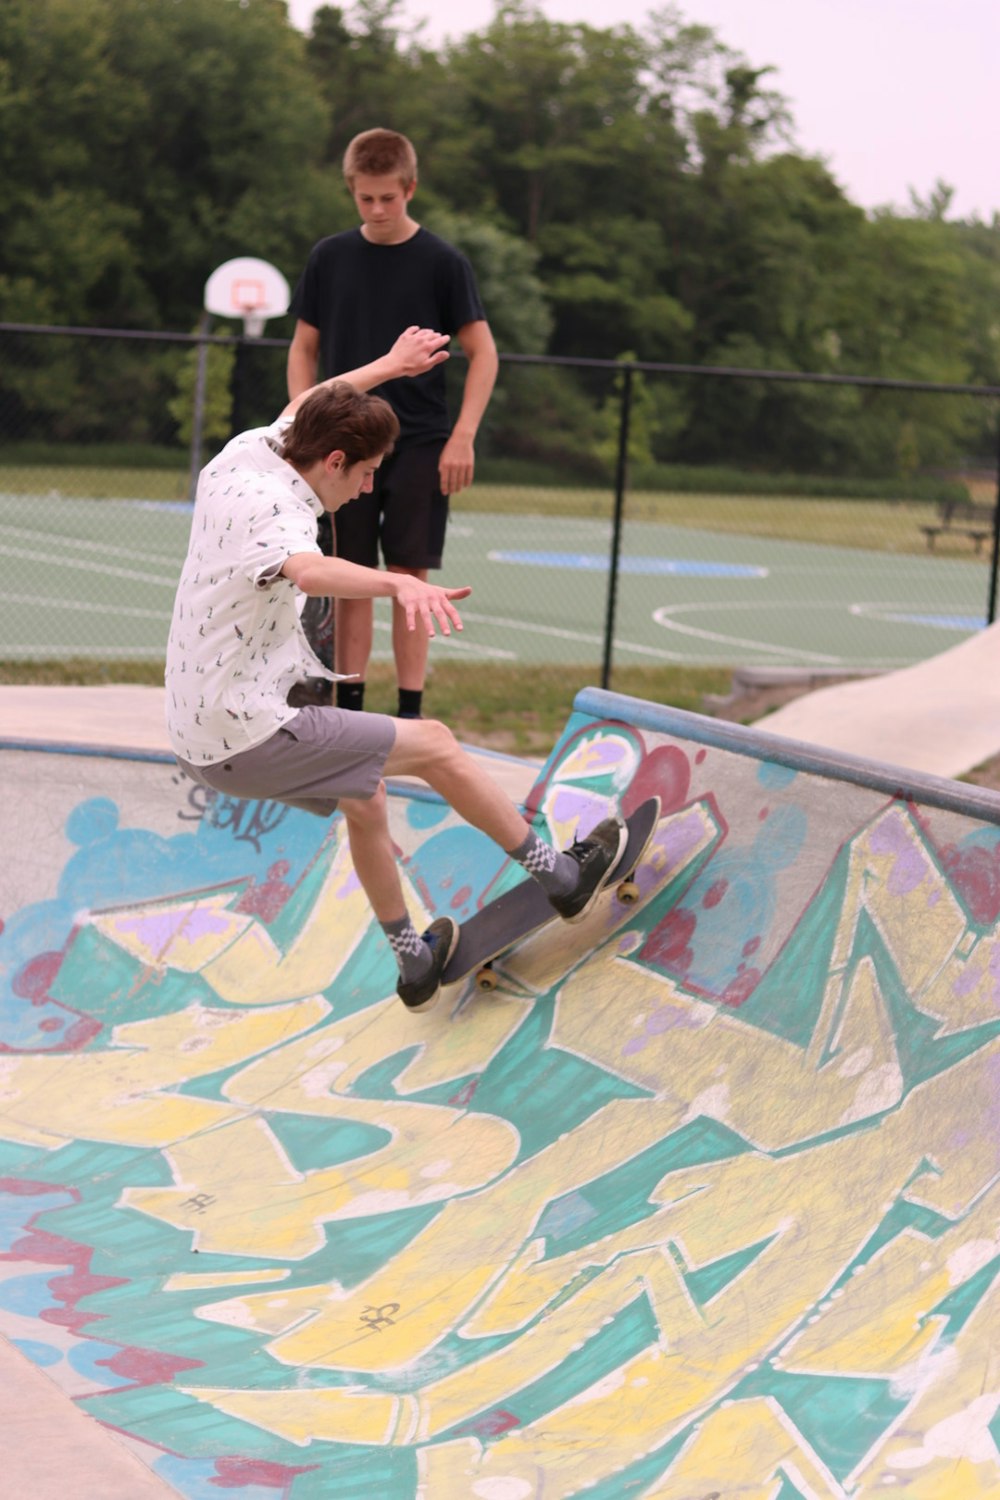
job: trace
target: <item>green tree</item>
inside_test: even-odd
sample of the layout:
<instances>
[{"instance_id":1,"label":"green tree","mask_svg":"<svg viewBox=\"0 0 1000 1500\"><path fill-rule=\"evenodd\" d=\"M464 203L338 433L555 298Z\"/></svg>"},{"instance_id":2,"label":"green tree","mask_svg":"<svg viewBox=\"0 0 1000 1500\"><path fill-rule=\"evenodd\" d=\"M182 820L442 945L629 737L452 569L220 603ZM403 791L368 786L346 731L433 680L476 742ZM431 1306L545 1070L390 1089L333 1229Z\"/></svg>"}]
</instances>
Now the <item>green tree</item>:
<instances>
[{"instance_id":1,"label":"green tree","mask_svg":"<svg viewBox=\"0 0 1000 1500\"><path fill-rule=\"evenodd\" d=\"M537 252L526 242L484 220L434 207L422 220L432 230L464 253L472 265L489 322L499 348L507 352L540 353L546 348L552 325L552 318L543 287L536 273Z\"/></svg>"},{"instance_id":2,"label":"green tree","mask_svg":"<svg viewBox=\"0 0 1000 1500\"><path fill-rule=\"evenodd\" d=\"M217 264L239 253L256 254L281 266L297 264L322 187L316 146L324 113L305 60L304 40L289 26L283 0L257 0L245 9L226 0L152 0L11 0L0 11L0 118L3 122L0 177L0 314L17 313L63 321L130 327L187 327L200 308L204 281Z\"/></svg>"},{"instance_id":3,"label":"green tree","mask_svg":"<svg viewBox=\"0 0 1000 1500\"><path fill-rule=\"evenodd\" d=\"M653 441L656 406L642 371L632 370L628 376L629 385L627 461L629 465L648 464L654 460ZM607 395L598 410L594 432L594 453L609 472L613 470L618 460L621 442L626 375L624 370L615 376ZM619 356L622 363L633 363L636 357L631 350Z\"/></svg>"},{"instance_id":4,"label":"green tree","mask_svg":"<svg viewBox=\"0 0 1000 1500\"><path fill-rule=\"evenodd\" d=\"M413 27L402 16L404 0L357 0L348 9L325 5L314 14L311 33L306 46L308 64L326 108L327 128L322 154L340 186L340 169L344 150L353 135L378 125L399 130L413 139L424 169L424 145L433 140L440 126L440 99L448 97L444 72L436 54L420 44L423 22ZM355 220L347 195L334 212L347 218L332 230L347 227Z\"/></svg>"},{"instance_id":5,"label":"green tree","mask_svg":"<svg viewBox=\"0 0 1000 1500\"><path fill-rule=\"evenodd\" d=\"M236 357L236 344L209 343L205 347L205 372L202 396L201 435L205 442L226 442L231 435L232 399L232 380ZM201 348L196 343L188 349L178 362L175 393L166 405L177 427L178 436L185 446L190 444L193 434L199 366L201 361ZM234 331L223 325L212 328L213 336ZM193 332L201 332L198 326Z\"/></svg>"}]
</instances>

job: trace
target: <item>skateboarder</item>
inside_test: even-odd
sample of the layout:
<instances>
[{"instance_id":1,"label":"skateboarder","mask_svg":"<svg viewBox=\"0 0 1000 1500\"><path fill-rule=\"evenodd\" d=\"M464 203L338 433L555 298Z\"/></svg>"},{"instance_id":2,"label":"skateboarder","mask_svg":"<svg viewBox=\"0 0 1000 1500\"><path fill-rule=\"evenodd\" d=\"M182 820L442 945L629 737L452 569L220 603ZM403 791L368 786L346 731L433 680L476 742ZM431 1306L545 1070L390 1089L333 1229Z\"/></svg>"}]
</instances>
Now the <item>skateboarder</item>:
<instances>
[{"instance_id":1,"label":"skateboarder","mask_svg":"<svg viewBox=\"0 0 1000 1500\"><path fill-rule=\"evenodd\" d=\"M378 359L337 379L325 381L292 400L274 424L236 436L200 474L188 553L177 591L167 653L167 728L174 752L185 773L210 788L238 798L279 800L329 818L338 807L345 817L354 868L400 967L397 993L410 1010L428 1009L438 997L442 972L457 943L458 927L451 917L438 917L421 936L408 916L388 826L384 776L418 775L539 882L559 915L569 921L582 919L614 872L625 844L625 824L611 817L563 853L545 843L443 723L320 706L289 707L290 688L307 675L331 675L313 656L299 622L302 596L394 600L409 630L447 634L463 626L454 602L470 594L469 587L445 588L406 574L370 568L321 553L316 541L317 519L371 490L374 475L400 430L394 412L371 388L387 379L419 375L447 358L445 335L412 326Z\"/></svg>"}]
</instances>

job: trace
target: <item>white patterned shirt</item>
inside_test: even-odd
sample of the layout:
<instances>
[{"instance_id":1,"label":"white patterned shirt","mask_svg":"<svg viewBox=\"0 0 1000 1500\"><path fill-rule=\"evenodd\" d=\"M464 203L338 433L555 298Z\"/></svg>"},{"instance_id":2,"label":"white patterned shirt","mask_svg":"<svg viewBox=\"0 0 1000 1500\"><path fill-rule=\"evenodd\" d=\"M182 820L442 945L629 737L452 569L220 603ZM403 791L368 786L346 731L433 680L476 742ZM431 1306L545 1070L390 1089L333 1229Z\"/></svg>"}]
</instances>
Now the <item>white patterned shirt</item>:
<instances>
[{"instance_id":1,"label":"white patterned shirt","mask_svg":"<svg viewBox=\"0 0 1000 1500\"><path fill-rule=\"evenodd\" d=\"M165 680L168 737L177 756L195 765L212 764L264 742L299 711L286 702L291 685L307 676L333 677L311 651L299 621L304 596L280 571L290 555L319 551L316 522L324 507L305 480L281 456L282 439L291 418L236 436L199 475L188 553L179 582L168 643Z\"/></svg>"}]
</instances>

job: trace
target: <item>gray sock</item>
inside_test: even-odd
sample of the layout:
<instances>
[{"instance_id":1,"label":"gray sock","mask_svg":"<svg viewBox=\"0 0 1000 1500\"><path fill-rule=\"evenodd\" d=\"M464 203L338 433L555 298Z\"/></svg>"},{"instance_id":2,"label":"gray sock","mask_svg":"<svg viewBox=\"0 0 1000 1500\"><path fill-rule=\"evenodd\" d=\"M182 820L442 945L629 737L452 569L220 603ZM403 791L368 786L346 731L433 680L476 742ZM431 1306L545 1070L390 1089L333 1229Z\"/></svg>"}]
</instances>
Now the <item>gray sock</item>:
<instances>
[{"instance_id":1,"label":"gray sock","mask_svg":"<svg viewBox=\"0 0 1000 1500\"><path fill-rule=\"evenodd\" d=\"M395 955L402 980L406 982L416 981L429 971L433 960L430 949L417 932L410 918L407 916L398 920L381 924Z\"/></svg>"},{"instance_id":2,"label":"gray sock","mask_svg":"<svg viewBox=\"0 0 1000 1500\"><path fill-rule=\"evenodd\" d=\"M537 836L532 829L521 845L509 852L510 857L522 865L550 896L564 896L570 894L577 886L580 873L578 864L568 854L558 851Z\"/></svg>"}]
</instances>

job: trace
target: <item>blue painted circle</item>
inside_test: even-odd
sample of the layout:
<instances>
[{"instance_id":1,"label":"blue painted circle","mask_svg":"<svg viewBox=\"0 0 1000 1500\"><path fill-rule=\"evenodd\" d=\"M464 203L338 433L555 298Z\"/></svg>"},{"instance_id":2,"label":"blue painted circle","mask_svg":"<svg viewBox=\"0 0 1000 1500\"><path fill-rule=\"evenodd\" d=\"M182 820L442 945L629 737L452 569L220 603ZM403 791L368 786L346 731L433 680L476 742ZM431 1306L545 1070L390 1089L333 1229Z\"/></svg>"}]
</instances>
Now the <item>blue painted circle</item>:
<instances>
[{"instance_id":1,"label":"blue painted circle","mask_svg":"<svg viewBox=\"0 0 1000 1500\"><path fill-rule=\"evenodd\" d=\"M741 564L658 557L622 557L619 564L619 572L633 574L739 578L768 576L768 568ZM607 555L582 553L528 550L524 551L497 550L489 552L490 561L517 564L599 572L606 572L608 568Z\"/></svg>"},{"instance_id":2,"label":"blue painted circle","mask_svg":"<svg viewBox=\"0 0 1000 1500\"><path fill-rule=\"evenodd\" d=\"M30 1339L15 1338L10 1341L29 1359L38 1367L48 1367L60 1362L63 1357L62 1351L50 1344Z\"/></svg>"},{"instance_id":3,"label":"blue painted circle","mask_svg":"<svg viewBox=\"0 0 1000 1500\"><path fill-rule=\"evenodd\" d=\"M987 622L980 616L953 614L898 613L884 616L884 618L893 622L925 625L945 629L975 632L984 628Z\"/></svg>"},{"instance_id":4,"label":"blue painted circle","mask_svg":"<svg viewBox=\"0 0 1000 1500\"><path fill-rule=\"evenodd\" d=\"M70 814L66 824L66 835L71 842L83 846L108 837L114 833L118 825L119 813L117 805L108 797L95 797L77 805Z\"/></svg>"}]
</instances>

